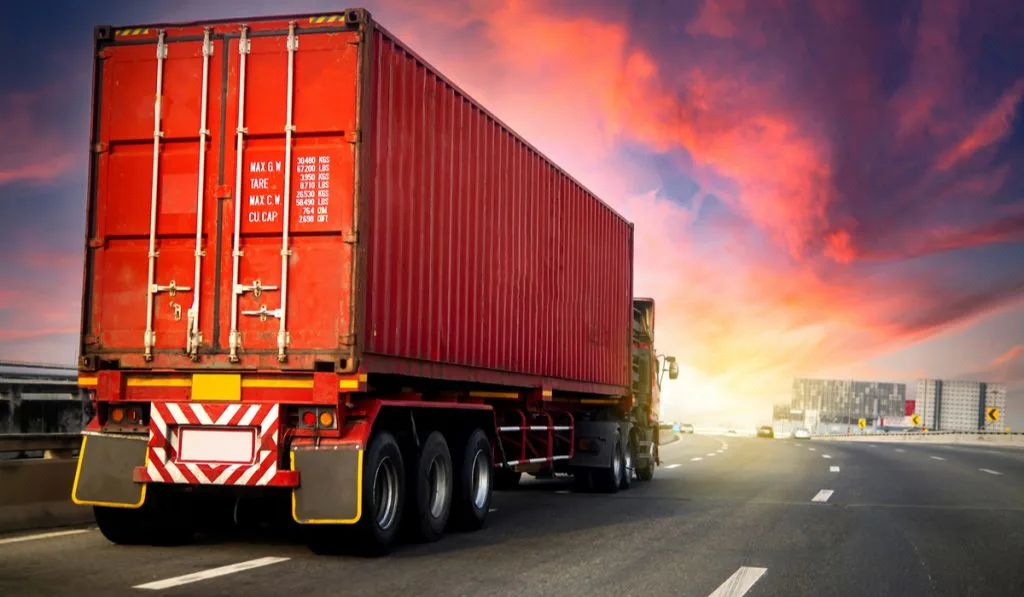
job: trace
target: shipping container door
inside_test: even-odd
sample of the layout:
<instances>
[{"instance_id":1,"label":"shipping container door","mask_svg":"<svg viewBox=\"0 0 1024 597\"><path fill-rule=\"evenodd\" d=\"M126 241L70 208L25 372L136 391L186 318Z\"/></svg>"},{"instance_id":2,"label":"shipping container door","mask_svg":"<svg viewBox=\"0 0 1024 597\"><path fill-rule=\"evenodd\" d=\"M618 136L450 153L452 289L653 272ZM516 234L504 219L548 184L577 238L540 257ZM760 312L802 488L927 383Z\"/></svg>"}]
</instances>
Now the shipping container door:
<instances>
[{"instance_id":1,"label":"shipping container door","mask_svg":"<svg viewBox=\"0 0 1024 597\"><path fill-rule=\"evenodd\" d=\"M197 352L200 341L208 341L214 316L210 308L216 290L207 256L217 235L215 202L216 176L212 149L218 144L220 101L221 62L213 59L216 44L211 34L173 38L153 29L119 30L98 54L96 109L93 127L93 187L90 191L88 259L85 294L84 353L120 360L127 366L189 361L189 352Z\"/></svg>"},{"instance_id":2,"label":"shipping container door","mask_svg":"<svg viewBox=\"0 0 1024 597\"><path fill-rule=\"evenodd\" d=\"M232 198L223 218L218 345L229 357L247 367L277 367L284 356L288 367L311 367L315 361L331 362L343 357L350 339L353 239L353 205L358 47L356 31L295 23L229 32L229 62L225 98L230 136L225 156Z\"/></svg>"}]
</instances>

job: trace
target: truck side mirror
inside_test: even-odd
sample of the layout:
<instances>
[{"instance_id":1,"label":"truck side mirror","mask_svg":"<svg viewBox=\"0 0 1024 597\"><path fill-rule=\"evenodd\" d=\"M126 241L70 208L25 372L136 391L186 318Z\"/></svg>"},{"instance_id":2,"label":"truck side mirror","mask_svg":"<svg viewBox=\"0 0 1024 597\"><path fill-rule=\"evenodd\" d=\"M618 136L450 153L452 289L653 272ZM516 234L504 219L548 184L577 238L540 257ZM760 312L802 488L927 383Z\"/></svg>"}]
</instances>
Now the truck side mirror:
<instances>
[{"instance_id":1,"label":"truck side mirror","mask_svg":"<svg viewBox=\"0 0 1024 597\"><path fill-rule=\"evenodd\" d=\"M679 368L678 363L673 360L670 362L669 369L669 380L674 380L678 378L679 372Z\"/></svg>"}]
</instances>

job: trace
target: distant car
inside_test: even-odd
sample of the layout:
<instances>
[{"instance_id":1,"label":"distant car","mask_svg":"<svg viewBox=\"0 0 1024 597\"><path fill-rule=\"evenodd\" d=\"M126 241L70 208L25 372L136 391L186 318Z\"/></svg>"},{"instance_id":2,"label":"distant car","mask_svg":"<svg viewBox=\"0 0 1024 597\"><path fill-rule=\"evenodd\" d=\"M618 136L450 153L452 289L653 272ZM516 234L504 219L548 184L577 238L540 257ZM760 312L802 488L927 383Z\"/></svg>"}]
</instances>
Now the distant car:
<instances>
[{"instance_id":1,"label":"distant car","mask_svg":"<svg viewBox=\"0 0 1024 597\"><path fill-rule=\"evenodd\" d=\"M682 433L693 434L694 432L694 426L691 424L682 424L680 427L680 432Z\"/></svg>"},{"instance_id":2,"label":"distant car","mask_svg":"<svg viewBox=\"0 0 1024 597\"><path fill-rule=\"evenodd\" d=\"M794 439L810 439L811 435L809 429L801 427L794 430L792 435Z\"/></svg>"},{"instance_id":3,"label":"distant car","mask_svg":"<svg viewBox=\"0 0 1024 597\"><path fill-rule=\"evenodd\" d=\"M774 438L774 432L773 428L769 425L765 425L758 427L756 434L757 438Z\"/></svg>"}]
</instances>

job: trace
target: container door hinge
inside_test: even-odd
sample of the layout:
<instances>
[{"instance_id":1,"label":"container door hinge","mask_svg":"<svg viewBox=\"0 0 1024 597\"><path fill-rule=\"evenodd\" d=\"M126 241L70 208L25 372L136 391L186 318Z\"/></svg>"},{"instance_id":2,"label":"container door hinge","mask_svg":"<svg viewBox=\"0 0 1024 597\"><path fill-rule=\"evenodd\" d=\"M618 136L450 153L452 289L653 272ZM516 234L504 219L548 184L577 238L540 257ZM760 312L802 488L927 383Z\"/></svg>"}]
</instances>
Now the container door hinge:
<instances>
[{"instance_id":1,"label":"container door hinge","mask_svg":"<svg viewBox=\"0 0 1024 597\"><path fill-rule=\"evenodd\" d=\"M344 242L348 244L358 244L358 231L353 231L344 235Z\"/></svg>"},{"instance_id":2,"label":"container door hinge","mask_svg":"<svg viewBox=\"0 0 1024 597\"><path fill-rule=\"evenodd\" d=\"M361 143L362 139L361 130L357 129L351 132L349 142L351 144L357 144Z\"/></svg>"},{"instance_id":3,"label":"container door hinge","mask_svg":"<svg viewBox=\"0 0 1024 597\"><path fill-rule=\"evenodd\" d=\"M342 346L354 346L356 343L356 334L348 334L341 337L340 340Z\"/></svg>"},{"instance_id":4,"label":"container door hinge","mask_svg":"<svg viewBox=\"0 0 1024 597\"><path fill-rule=\"evenodd\" d=\"M93 145L93 152L97 154L101 154L109 152L109 144L105 142L98 142Z\"/></svg>"}]
</instances>

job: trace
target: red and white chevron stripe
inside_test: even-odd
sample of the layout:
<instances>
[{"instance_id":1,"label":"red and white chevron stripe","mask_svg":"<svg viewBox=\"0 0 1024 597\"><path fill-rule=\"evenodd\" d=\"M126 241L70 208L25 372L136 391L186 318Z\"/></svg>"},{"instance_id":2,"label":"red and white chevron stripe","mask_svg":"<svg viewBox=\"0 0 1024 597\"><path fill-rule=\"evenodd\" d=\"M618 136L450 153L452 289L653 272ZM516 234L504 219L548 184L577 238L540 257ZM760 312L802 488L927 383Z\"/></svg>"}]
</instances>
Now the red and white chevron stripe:
<instances>
[{"instance_id":1,"label":"red and white chevron stripe","mask_svg":"<svg viewBox=\"0 0 1024 597\"><path fill-rule=\"evenodd\" d=\"M203 484L252 486L285 485L288 471L278 471L279 404L227 404L184 402L153 402L150 411L150 434L147 463L142 481L149 482L198 485ZM249 464L208 464L178 461L182 427L200 427L204 426L227 428L251 428L257 430L256 462Z\"/></svg>"}]
</instances>

